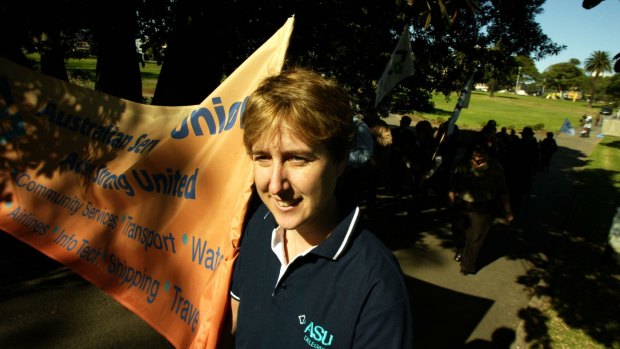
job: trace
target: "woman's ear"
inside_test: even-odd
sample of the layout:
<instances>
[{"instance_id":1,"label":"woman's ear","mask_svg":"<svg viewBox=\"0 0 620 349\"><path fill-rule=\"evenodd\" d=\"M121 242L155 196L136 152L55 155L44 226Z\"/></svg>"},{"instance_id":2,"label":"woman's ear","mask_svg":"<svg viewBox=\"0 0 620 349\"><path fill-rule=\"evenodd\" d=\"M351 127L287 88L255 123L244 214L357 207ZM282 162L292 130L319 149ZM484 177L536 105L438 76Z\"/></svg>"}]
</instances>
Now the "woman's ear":
<instances>
[{"instance_id":1,"label":"woman's ear","mask_svg":"<svg viewBox=\"0 0 620 349\"><path fill-rule=\"evenodd\" d=\"M339 162L337 166L338 166L338 177L341 177L345 170L347 165L347 158L340 160Z\"/></svg>"}]
</instances>

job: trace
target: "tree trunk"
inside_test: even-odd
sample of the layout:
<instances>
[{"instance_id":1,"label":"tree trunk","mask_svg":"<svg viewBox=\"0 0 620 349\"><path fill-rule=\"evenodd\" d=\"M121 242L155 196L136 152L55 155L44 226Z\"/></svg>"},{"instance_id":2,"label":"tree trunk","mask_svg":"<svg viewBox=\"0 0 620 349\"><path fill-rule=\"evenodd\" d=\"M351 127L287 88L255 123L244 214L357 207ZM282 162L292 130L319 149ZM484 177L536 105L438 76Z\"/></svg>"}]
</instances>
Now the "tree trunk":
<instances>
[{"instance_id":1,"label":"tree trunk","mask_svg":"<svg viewBox=\"0 0 620 349\"><path fill-rule=\"evenodd\" d=\"M47 33L43 33L41 42L43 47L41 54L41 72L64 81L68 81L68 76L64 61L64 53L60 41L60 31L58 27L53 25L48 29Z\"/></svg>"},{"instance_id":2,"label":"tree trunk","mask_svg":"<svg viewBox=\"0 0 620 349\"><path fill-rule=\"evenodd\" d=\"M27 19L26 17L27 13L24 9L25 5L21 2L9 1L2 1L0 4L0 56L1 56L25 67L32 68L32 66L23 52L22 47L27 30Z\"/></svg>"},{"instance_id":3,"label":"tree trunk","mask_svg":"<svg viewBox=\"0 0 620 349\"><path fill-rule=\"evenodd\" d=\"M489 96L492 97L494 97L494 94L496 86L496 81L494 79L490 79L492 80L489 80L488 85Z\"/></svg>"},{"instance_id":4,"label":"tree trunk","mask_svg":"<svg viewBox=\"0 0 620 349\"><path fill-rule=\"evenodd\" d=\"M110 0L95 3L99 8L93 9L99 13L98 20L95 27L95 42L97 49L97 75L95 85L95 90L122 98L137 102L143 102L142 89L142 83L138 55L135 42L137 31L137 5L136 0L127 1L119 0Z\"/></svg>"},{"instance_id":5,"label":"tree trunk","mask_svg":"<svg viewBox=\"0 0 620 349\"><path fill-rule=\"evenodd\" d=\"M224 72L222 67L227 55L225 22L231 19L222 11L220 2L198 2L190 0L179 0L175 20L175 26L172 32L165 55L165 60L162 66L152 102L155 105L193 105L201 103L220 83L223 76L230 72Z\"/></svg>"}]
</instances>

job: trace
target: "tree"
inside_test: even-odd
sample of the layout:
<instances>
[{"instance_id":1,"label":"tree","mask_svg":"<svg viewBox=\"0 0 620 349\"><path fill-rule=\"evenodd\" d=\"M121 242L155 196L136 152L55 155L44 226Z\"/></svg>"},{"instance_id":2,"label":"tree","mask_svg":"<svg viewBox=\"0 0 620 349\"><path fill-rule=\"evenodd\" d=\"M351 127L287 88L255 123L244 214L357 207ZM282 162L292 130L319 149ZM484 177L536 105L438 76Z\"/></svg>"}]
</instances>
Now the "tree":
<instances>
[{"instance_id":1,"label":"tree","mask_svg":"<svg viewBox=\"0 0 620 349\"><path fill-rule=\"evenodd\" d=\"M573 62L565 62L552 65L546 69L543 75L546 86L550 87L560 93L571 89L576 89L581 85L584 76L582 70Z\"/></svg>"},{"instance_id":2,"label":"tree","mask_svg":"<svg viewBox=\"0 0 620 349\"><path fill-rule=\"evenodd\" d=\"M472 14L467 13L465 9L460 10L458 17L447 26L431 26L427 29L414 25L414 41L412 46L416 60L416 74L408 83L416 82L432 87L431 91L438 91L447 95L461 88L473 70L478 70L476 82L485 81L489 86L490 95L498 88L514 85L518 67L515 56L523 56L538 59L552 54L556 54L564 48L552 42L542 31L539 24L535 20L536 15L542 12L543 0L529 0L527 1L479 1L479 10Z\"/></svg>"},{"instance_id":3,"label":"tree","mask_svg":"<svg viewBox=\"0 0 620 349\"><path fill-rule=\"evenodd\" d=\"M610 79L609 83L606 88L605 93L612 98L617 99L615 100L620 100L620 74L614 74Z\"/></svg>"},{"instance_id":4,"label":"tree","mask_svg":"<svg viewBox=\"0 0 620 349\"><path fill-rule=\"evenodd\" d=\"M521 76L520 78L523 83L526 84L534 82L541 82L541 74L538 70L534 62L530 57L524 56L516 56L515 60L518 66L522 68L521 71Z\"/></svg>"},{"instance_id":5,"label":"tree","mask_svg":"<svg viewBox=\"0 0 620 349\"><path fill-rule=\"evenodd\" d=\"M582 5L583 8L587 10L591 9L600 4L600 3L605 0L583 0ZM616 73L620 73L620 53L618 53L613 57L614 65L614 70Z\"/></svg>"},{"instance_id":6,"label":"tree","mask_svg":"<svg viewBox=\"0 0 620 349\"><path fill-rule=\"evenodd\" d=\"M220 1L212 2L200 2L189 0L178 0L173 8L175 16L167 41L167 47L162 67L152 103L158 105L191 105L200 103L218 86L224 75L233 71L224 70L226 60L237 61L227 54L235 42L234 36L230 31L232 25L225 15L228 11L225 2Z\"/></svg>"},{"instance_id":7,"label":"tree","mask_svg":"<svg viewBox=\"0 0 620 349\"><path fill-rule=\"evenodd\" d=\"M563 48L555 44L543 33L534 16L540 12L543 0L504 1L490 0L468 0L372 1L319 0L311 2L296 0L197 2L190 0L142 0L105 2L69 0L58 0L70 12L56 11L53 16L61 23L60 54L54 56L56 62L72 53L69 45L79 37L89 41L102 62L98 68L97 87L104 92L128 99L137 99L138 64L134 39L141 38L143 51L152 52L157 61L163 63L153 102L157 104L183 105L200 103L228 75L284 23L294 13L296 19L286 63L304 65L336 77L348 87L352 94L361 98L372 98L373 91L404 25L409 24L415 60L415 76L402 81L385 104L396 103L409 110L428 107L431 94L437 91L447 94L459 90L474 70L492 72L492 78L500 84L509 84L517 68L515 57L519 55L535 58L557 53ZM14 18L0 35L7 41L0 40L0 52L6 52L16 58L24 47L30 52L41 50L32 43L32 22L26 14L36 7L33 0L8 0L0 5L0 19ZM95 13L103 15L104 22L94 20ZM318 19L313 13L326 14Z\"/></svg>"},{"instance_id":8,"label":"tree","mask_svg":"<svg viewBox=\"0 0 620 349\"><path fill-rule=\"evenodd\" d=\"M139 66L139 61L136 48L135 39L137 35L137 20L136 16L137 4L135 0L130 1L122 0L109 0L102 2L97 1L93 3L94 9L98 15L94 26L95 32L94 38L97 45L97 75L95 85L96 90L137 102L143 102L141 76Z\"/></svg>"},{"instance_id":9,"label":"tree","mask_svg":"<svg viewBox=\"0 0 620 349\"><path fill-rule=\"evenodd\" d=\"M611 72L611 63L608 52L602 51L594 51L585 61L584 69L588 73L593 75L591 86L591 97L588 103L590 108L594 99L598 80L600 75L606 72Z\"/></svg>"}]
</instances>

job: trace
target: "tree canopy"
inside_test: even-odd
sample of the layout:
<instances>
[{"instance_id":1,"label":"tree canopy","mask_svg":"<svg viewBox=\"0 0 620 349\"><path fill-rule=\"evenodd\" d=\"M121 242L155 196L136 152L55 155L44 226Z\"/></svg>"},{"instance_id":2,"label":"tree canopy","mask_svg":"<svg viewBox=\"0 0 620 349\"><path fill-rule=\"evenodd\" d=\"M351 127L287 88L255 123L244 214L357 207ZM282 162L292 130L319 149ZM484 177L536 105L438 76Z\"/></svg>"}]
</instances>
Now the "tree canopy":
<instances>
[{"instance_id":1,"label":"tree canopy","mask_svg":"<svg viewBox=\"0 0 620 349\"><path fill-rule=\"evenodd\" d=\"M544 73L545 85L560 92L567 91L571 89L579 89L583 81L584 75L581 69L578 66L579 60L554 64L547 68Z\"/></svg>"},{"instance_id":2,"label":"tree canopy","mask_svg":"<svg viewBox=\"0 0 620 349\"><path fill-rule=\"evenodd\" d=\"M352 95L362 100L372 99L376 82L381 75L403 27L409 26L415 60L415 76L402 81L385 104L411 110L419 110L432 107L429 102L431 93L459 91L475 69L478 81L486 80L485 75L507 85L516 74L517 55L537 59L557 53L564 48L552 42L542 31L534 17L542 11L543 0L504 1L490 0L397 0L385 2L371 1L319 0L311 2L296 0L197 2L190 0L140 0L128 1L58 0L42 4L31 0L6 0L0 7L0 54L19 62L25 62L23 52L43 52L41 37L52 38L54 69L41 70L63 79L63 59L81 52L74 49L77 42L88 42L95 56L102 60L98 72L96 88L107 93L134 100L139 89L139 58L133 43L139 38L145 51L163 65L152 104L169 105L198 104L228 75L284 23L289 16L295 15L295 25L287 57L287 64L303 65L336 77L350 89ZM97 22L95 14L104 19ZM55 20L41 21L41 17Z\"/></svg>"}]
</instances>

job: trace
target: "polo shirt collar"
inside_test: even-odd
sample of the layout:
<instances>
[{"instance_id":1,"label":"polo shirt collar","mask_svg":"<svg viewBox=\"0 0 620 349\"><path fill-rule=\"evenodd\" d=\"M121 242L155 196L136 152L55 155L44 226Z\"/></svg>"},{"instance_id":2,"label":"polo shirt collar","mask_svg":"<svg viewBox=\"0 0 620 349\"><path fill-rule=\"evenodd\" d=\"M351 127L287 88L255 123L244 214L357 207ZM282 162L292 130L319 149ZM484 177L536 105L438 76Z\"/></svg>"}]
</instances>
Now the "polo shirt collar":
<instances>
[{"instance_id":1,"label":"polo shirt collar","mask_svg":"<svg viewBox=\"0 0 620 349\"><path fill-rule=\"evenodd\" d=\"M359 222L359 207L355 207L335 228L328 238L311 251L311 253L331 259L336 261L345 251L345 250L351 241L356 227Z\"/></svg>"},{"instance_id":2,"label":"polo shirt collar","mask_svg":"<svg viewBox=\"0 0 620 349\"><path fill-rule=\"evenodd\" d=\"M359 222L360 218L359 215L360 211L359 207L354 207L349 213L334 229L327 239L317 246L310 250L302 254L303 255L310 253L334 260L337 260L344 252L351 240L356 226ZM272 250L276 255L282 261L284 257L280 256L282 249L282 233L278 233L279 227L273 218L273 215L268 213L269 219L273 220L274 228L272 232L271 243ZM263 218L267 219L267 215Z\"/></svg>"}]
</instances>

